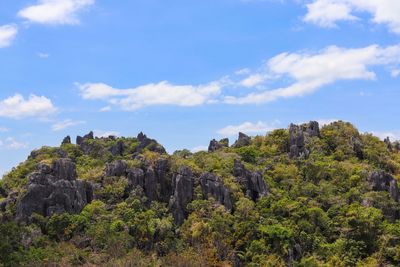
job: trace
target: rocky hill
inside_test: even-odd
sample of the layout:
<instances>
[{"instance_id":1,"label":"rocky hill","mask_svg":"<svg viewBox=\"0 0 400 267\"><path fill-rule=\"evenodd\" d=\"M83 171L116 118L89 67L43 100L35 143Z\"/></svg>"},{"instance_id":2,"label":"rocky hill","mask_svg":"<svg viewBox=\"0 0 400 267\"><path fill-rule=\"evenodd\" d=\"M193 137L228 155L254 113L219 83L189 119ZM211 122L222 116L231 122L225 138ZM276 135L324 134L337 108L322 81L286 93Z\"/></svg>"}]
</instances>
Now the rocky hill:
<instances>
[{"instance_id":1,"label":"rocky hill","mask_svg":"<svg viewBox=\"0 0 400 267\"><path fill-rule=\"evenodd\" d=\"M349 123L338 121L320 128L317 121L272 131L264 136L249 137L242 132L231 147L228 139L210 141L208 152L177 151L169 156L161 144L141 133L135 138L114 137L98 138L91 133L77 137L74 145L68 135L58 147L46 147L33 151L27 159L0 180L0 266L400 266L400 196L397 181L400 177L400 143L387 139L383 142L369 134L362 134Z\"/></svg>"}]
</instances>

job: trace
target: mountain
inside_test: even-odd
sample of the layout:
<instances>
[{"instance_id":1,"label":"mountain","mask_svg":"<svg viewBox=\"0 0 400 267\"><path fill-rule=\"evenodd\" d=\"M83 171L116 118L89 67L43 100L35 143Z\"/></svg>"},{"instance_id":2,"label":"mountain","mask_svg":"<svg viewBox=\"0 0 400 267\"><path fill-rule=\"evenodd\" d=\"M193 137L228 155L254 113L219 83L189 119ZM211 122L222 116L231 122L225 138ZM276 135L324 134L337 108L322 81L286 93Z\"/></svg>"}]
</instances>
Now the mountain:
<instances>
[{"instance_id":1,"label":"mountain","mask_svg":"<svg viewBox=\"0 0 400 267\"><path fill-rule=\"evenodd\" d=\"M0 266L400 266L400 196L397 181L400 177L400 143L387 139L383 142L369 134L362 134L350 123L338 121L321 127L315 122L298 125L291 124L288 129L278 129L261 136L250 137L242 133L231 147L228 139L210 141L209 151L192 153L188 150L176 151L170 156L161 144L141 133L135 138L116 137L96 138L92 132L82 137L78 136L74 145L68 135L59 147L45 147L32 151L27 160L0 179Z\"/></svg>"}]
</instances>

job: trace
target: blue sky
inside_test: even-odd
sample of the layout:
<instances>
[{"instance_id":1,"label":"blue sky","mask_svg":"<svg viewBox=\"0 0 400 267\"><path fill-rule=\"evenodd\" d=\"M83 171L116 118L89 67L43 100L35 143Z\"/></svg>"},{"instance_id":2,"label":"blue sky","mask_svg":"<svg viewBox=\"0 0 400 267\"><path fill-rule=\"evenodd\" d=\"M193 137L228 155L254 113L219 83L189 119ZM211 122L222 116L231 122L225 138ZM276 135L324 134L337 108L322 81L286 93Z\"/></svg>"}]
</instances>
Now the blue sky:
<instances>
[{"instance_id":1,"label":"blue sky","mask_svg":"<svg viewBox=\"0 0 400 267\"><path fill-rule=\"evenodd\" d=\"M57 146L65 135L75 136L93 130L99 136L111 133L126 136L135 136L141 131L160 142L171 152L177 149L203 149L210 139L228 136L233 142L239 129L252 135L262 134L274 128L285 128L289 123L316 120L325 123L337 119L353 122L362 132L372 132L381 137L388 135L395 139L400 137L400 111L398 107L400 72L400 0L286 0L222 0L184 1L172 0L114 1L92 0L26 0L18 1L0 0L0 160L0 173L4 173L27 157L31 151L44 145Z\"/></svg>"}]
</instances>

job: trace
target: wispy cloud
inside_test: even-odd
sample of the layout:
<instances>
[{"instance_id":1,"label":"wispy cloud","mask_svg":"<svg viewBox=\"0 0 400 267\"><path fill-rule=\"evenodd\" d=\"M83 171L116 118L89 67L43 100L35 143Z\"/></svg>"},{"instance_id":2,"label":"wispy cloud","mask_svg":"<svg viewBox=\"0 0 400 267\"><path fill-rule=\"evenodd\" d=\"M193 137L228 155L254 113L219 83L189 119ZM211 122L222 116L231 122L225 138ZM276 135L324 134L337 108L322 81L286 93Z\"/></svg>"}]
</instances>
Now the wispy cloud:
<instances>
[{"instance_id":1,"label":"wispy cloud","mask_svg":"<svg viewBox=\"0 0 400 267\"><path fill-rule=\"evenodd\" d=\"M118 89L102 83L95 83L77 84L81 92L81 96L85 99L92 100L102 100L106 101L111 105L113 105L129 111L136 110L143 107L157 105L197 106L207 103L221 93L222 85L218 82L214 82L204 85L195 86L189 85L174 85L165 81L155 84L149 84L130 89Z\"/></svg>"},{"instance_id":2,"label":"wispy cloud","mask_svg":"<svg viewBox=\"0 0 400 267\"><path fill-rule=\"evenodd\" d=\"M18 28L16 25L10 24L8 25L6 25L0 26L0 48L2 48L10 46L15 38L18 32Z\"/></svg>"},{"instance_id":3,"label":"wispy cloud","mask_svg":"<svg viewBox=\"0 0 400 267\"><path fill-rule=\"evenodd\" d=\"M400 62L400 45L381 47L376 44L361 48L342 48L335 46L330 46L319 51L313 52L282 53L272 58L255 70L246 68L224 77L216 81L200 85L177 85L165 82L147 84L128 89L119 89L103 83L91 83L77 84L83 99L92 100L99 100L107 103L106 111L112 106L128 111L136 110L144 107L158 105L172 105L186 107L190 107L213 103L238 104L261 104L284 98L300 97L314 92L337 81L350 80L376 80L378 75L373 71L375 67L384 66L395 74Z\"/></svg>"},{"instance_id":4,"label":"wispy cloud","mask_svg":"<svg viewBox=\"0 0 400 267\"><path fill-rule=\"evenodd\" d=\"M0 148L8 150L16 150L25 149L29 146L27 145L29 144L18 141L13 137L9 137L3 140L0 140Z\"/></svg>"},{"instance_id":5,"label":"wispy cloud","mask_svg":"<svg viewBox=\"0 0 400 267\"><path fill-rule=\"evenodd\" d=\"M241 124L237 125L229 125L217 131L217 133L223 136L232 136L236 135L240 132L242 132L248 134L264 134L277 128L280 123L279 121L276 121L272 123L267 123L260 121L259 121L255 123L249 122L245 122Z\"/></svg>"},{"instance_id":6,"label":"wispy cloud","mask_svg":"<svg viewBox=\"0 0 400 267\"><path fill-rule=\"evenodd\" d=\"M41 52L37 53L38 57L44 59L46 59L50 57L50 54Z\"/></svg>"},{"instance_id":7,"label":"wispy cloud","mask_svg":"<svg viewBox=\"0 0 400 267\"><path fill-rule=\"evenodd\" d=\"M53 105L52 101L44 96L38 96L31 94L26 100L21 94L15 94L15 95L0 101L0 117L4 117L9 118L18 119L30 117L45 118L53 114L57 111L56 107Z\"/></svg>"},{"instance_id":8,"label":"wispy cloud","mask_svg":"<svg viewBox=\"0 0 400 267\"><path fill-rule=\"evenodd\" d=\"M373 23L387 25L390 30L395 33L400 34L400 1L396 0L352 0L313 0L313 2L306 4L307 9L307 13L304 18L305 21L316 24L323 27L336 27L338 21L345 21L362 20L358 15L360 13L367 13L371 15Z\"/></svg>"},{"instance_id":9,"label":"wispy cloud","mask_svg":"<svg viewBox=\"0 0 400 267\"><path fill-rule=\"evenodd\" d=\"M52 131L59 131L78 125L84 124L87 122L83 121L76 121L69 119L67 119L60 122L58 122L52 125Z\"/></svg>"},{"instance_id":10,"label":"wispy cloud","mask_svg":"<svg viewBox=\"0 0 400 267\"><path fill-rule=\"evenodd\" d=\"M93 0L40 0L35 4L24 8L18 12L18 16L25 19L30 22L34 23L54 25L71 24L79 24L78 13L88 7L93 5L96 2Z\"/></svg>"},{"instance_id":11,"label":"wispy cloud","mask_svg":"<svg viewBox=\"0 0 400 267\"><path fill-rule=\"evenodd\" d=\"M201 146L197 146L191 149L191 152L194 153L202 151L207 151L208 149L208 147L207 146L199 145Z\"/></svg>"}]
</instances>

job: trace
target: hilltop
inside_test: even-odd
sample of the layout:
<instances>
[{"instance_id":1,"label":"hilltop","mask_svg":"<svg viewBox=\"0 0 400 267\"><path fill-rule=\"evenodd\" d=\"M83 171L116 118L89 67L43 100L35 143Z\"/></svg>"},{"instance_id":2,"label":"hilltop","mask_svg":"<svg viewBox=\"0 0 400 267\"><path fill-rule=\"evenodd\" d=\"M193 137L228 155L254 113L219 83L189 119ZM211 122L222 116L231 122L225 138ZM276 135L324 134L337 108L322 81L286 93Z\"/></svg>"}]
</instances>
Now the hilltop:
<instances>
[{"instance_id":1,"label":"hilltop","mask_svg":"<svg viewBox=\"0 0 400 267\"><path fill-rule=\"evenodd\" d=\"M70 136L66 136L59 147L45 147L32 151L27 160L14 168L0 180L0 266L139 266L400 266L400 192L397 184L400 177L400 143L361 133L350 123L338 121L321 127L315 122L298 125L291 124L287 129L278 129L261 136L250 137L242 132L231 146L229 139L211 140L208 151L193 153L188 150L176 151L170 156L161 144L141 133L136 137L94 137L93 131L72 143Z\"/></svg>"}]
</instances>

